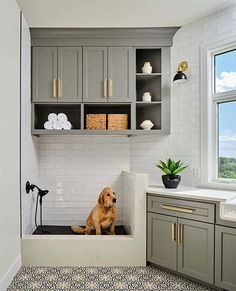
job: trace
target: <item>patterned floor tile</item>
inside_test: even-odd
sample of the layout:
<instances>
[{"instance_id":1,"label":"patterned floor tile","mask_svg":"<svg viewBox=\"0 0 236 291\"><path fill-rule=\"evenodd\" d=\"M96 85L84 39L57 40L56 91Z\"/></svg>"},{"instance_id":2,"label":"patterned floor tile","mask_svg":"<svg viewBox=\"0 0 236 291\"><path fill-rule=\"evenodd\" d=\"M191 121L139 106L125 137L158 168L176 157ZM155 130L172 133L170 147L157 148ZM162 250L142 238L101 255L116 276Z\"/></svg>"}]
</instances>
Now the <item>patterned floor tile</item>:
<instances>
[{"instance_id":1,"label":"patterned floor tile","mask_svg":"<svg viewBox=\"0 0 236 291\"><path fill-rule=\"evenodd\" d=\"M179 276L168 272L161 269L149 266L150 267L22 267L14 278L7 291L63 291L88 290L92 291L101 290L111 291L118 290L130 290L137 291L141 290L164 291L209 291L214 290L205 286Z\"/></svg>"}]
</instances>

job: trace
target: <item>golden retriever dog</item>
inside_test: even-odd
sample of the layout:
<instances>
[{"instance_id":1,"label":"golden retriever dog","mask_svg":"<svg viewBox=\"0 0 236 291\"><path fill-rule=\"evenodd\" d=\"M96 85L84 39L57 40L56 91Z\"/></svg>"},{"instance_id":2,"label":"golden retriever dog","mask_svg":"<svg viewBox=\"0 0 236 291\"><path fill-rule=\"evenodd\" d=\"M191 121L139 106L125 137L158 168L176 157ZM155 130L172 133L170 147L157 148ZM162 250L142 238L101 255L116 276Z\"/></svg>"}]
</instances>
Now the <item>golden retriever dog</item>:
<instances>
[{"instance_id":1,"label":"golden retriever dog","mask_svg":"<svg viewBox=\"0 0 236 291\"><path fill-rule=\"evenodd\" d=\"M92 210L87 219L86 226L87 227L81 227L76 225L72 225L71 228L73 232L81 234L90 234L94 230L96 231L96 235L101 235L101 230L102 228L110 230L109 234L115 234L116 209L115 202L116 204L116 195L114 191L109 187L105 187L100 194L98 199L98 203L96 205Z\"/></svg>"}]
</instances>

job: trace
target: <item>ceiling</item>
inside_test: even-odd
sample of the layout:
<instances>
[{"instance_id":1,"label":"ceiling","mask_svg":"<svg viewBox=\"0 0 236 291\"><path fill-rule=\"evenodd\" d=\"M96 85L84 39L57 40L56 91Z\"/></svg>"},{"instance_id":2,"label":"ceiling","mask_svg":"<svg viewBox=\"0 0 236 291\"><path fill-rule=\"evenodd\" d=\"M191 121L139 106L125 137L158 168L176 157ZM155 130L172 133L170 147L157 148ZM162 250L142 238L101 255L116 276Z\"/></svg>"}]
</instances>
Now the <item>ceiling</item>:
<instances>
[{"instance_id":1,"label":"ceiling","mask_svg":"<svg viewBox=\"0 0 236 291\"><path fill-rule=\"evenodd\" d=\"M23 12L30 27L157 27L182 26L233 4L236 4L236 0L17 0L20 7Z\"/></svg>"}]
</instances>

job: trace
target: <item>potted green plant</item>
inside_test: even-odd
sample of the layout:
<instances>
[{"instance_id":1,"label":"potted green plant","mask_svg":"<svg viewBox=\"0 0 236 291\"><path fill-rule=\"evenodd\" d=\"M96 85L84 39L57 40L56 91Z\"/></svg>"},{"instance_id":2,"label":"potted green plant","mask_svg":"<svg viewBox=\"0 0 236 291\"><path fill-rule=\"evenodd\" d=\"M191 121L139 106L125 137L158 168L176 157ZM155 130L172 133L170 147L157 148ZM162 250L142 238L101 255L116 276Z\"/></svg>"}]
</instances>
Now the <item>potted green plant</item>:
<instances>
[{"instance_id":1,"label":"potted green plant","mask_svg":"<svg viewBox=\"0 0 236 291\"><path fill-rule=\"evenodd\" d=\"M177 188L181 180L181 176L180 175L176 175L178 174L187 168L187 166L184 166L180 159L179 161L171 160L170 158L165 162L164 162L160 160L158 164L155 166L162 170L161 171L165 173L165 175L162 175L162 179L163 183L166 188L170 188L174 189Z\"/></svg>"}]
</instances>

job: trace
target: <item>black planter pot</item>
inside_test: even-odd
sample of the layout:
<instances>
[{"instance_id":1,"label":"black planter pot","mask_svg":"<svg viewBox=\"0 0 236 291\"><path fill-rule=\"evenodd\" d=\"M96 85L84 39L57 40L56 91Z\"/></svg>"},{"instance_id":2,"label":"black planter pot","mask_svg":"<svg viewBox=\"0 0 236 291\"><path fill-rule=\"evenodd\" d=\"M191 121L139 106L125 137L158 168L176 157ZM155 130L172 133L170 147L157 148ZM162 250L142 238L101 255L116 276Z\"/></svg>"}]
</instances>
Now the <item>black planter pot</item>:
<instances>
[{"instance_id":1,"label":"black planter pot","mask_svg":"<svg viewBox=\"0 0 236 291\"><path fill-rule=\"evenodd\" d=\"M165 187L166 188L174 189L177 188L181 180L181 176L179 175L162 175L162 180Z\"/></svg>"}]
</instances>

